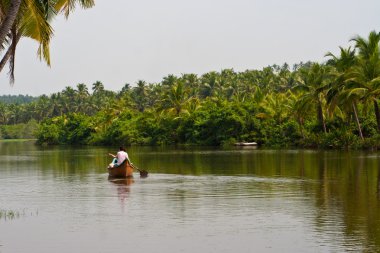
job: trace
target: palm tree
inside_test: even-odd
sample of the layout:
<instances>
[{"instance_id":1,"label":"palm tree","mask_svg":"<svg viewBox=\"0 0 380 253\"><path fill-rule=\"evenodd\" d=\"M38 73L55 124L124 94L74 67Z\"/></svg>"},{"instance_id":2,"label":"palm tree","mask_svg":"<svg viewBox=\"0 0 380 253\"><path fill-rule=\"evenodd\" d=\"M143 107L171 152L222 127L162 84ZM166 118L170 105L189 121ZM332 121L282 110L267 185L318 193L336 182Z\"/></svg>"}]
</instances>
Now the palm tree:
<instances>
[{"instance_id":1,"label":"palm tree","mask_svg":"<svg viewBox=\"0 0 380 253\"><path fill-rule=\"evenodd\" d=\"M290 110L289 109L289 97L292 93L290 91L287 93L271 93L267 94L261 105L260 105L264 112L261 112L256 115L256 117L261 118L273 118L277 123L281 124L286 117L287 117Z\"/></svg>"},{"instance_id":2,"label":"palm tree","mask_svg":"<svg viewBox=\"0 0 380 253\"><path fill-rule=\"evenodd\" d=\"M53 108L51 105L51 100L45 95L43 95L39 97L39 98L34 104L34 112L36 117L35 118L38 122L42 121L44 118L51 117L53 112Z\"/></svg>"},{"instance_id":3,"label":"palm tree","mask_svg":"<svg viewBox=\"0 0 380 253\"><path fill-rule=\"evenodd\" d=\"M175 116L179 116L188 100L187 93L187 89L185 89L184 84L182 81L176 81L176 83L170 87L170 88L166 93L164 97L163 104L164 108L165 108L170 112L174 112Z\"/></svg>"},{"instance_id":4,"label":"palm tree","mask_svg":"<svg viewBox=\"0 0 380 253\"><path fill-rule=\"evenodd\" d=\"M221 78L219 74L217 72L213 71L202 75L201 80L201 84L199 96L202 98L212 97L213 96L217 94L219 89L220 89Z\"/></svg>"},{"instance_id":5,"label":"palm tree","mask_svg":"<svg viewBox=\"0 0 380 253\"><path fill-rule=\"evenodd\" d=\"M10 80L12 84L14 80L14 62L16 46L22 36L32 38L41 44L37 52L39 57L42 58L50 65L50 60L49 45L52 34L52 28L50 27L49 20L53 15L54 11L49 1L44 2L33 0L23 0L20 5L18 14L7 36L6 44L8 44L8 48L0 64L0 71L1 71L10 58ZM0 4L0 8L4 7L4 0Z\"/></svg>"},{"instance_id":6,"label":"palm tree","mask_svg":"<svg viewBox=\"0 0 380 253\"><path fill-rule=\"evenodd\" d=\"M297 106L300 108L307 106L311 104L315 104L317 113L317 119L320 125L325 133L327 132L325 120L323 110L325 103L325 92L328 86L329 78L329 71L327 66L321 65L317 63L313 63L310 67L301 68L299 72L300 82L295 88L296 89L305 91L305 93L301 96Z\"/></svg>"},{"instance_id":7,"label":"palm tree","mask_svg":"<svg viewBox=\"0 0 380 253\"><path fill-rule=\"evenodd\" d=\"M340 56L338 57L330 52L325 55L331 57L329 63L337 70L334 74L334 80L331 87L328 91L327 95L330 108L332 113L336 106L340 105L348 111L353 113L358 129L360 138L364 140L360 122L358 115L357 104L361 98L362 94L354 89L351 89L352 83L347 82L347 73L356 63L355 50L351 50L351 48L345 49L340 46Z\"/></svg>"},{"instance_id":8,"label":"palm tree","mask_svg":"<svg viewBox=\"0 0 380 253\"><path fill-rule=\"evenodd\" d=\"M76 93L74 89L72 87L68 86L62 91L61 95L62 95L61 97L63 104L64 111L65 113L74 112L76 111L76 105L75 101Z\"/></svg>"},{"instance_id":9,"label":"palm tree","mask_svg":"<svg viewBox=\"0 0 380 253\"><path fill-rule=\"evenodd\" d=\"M369 35L367 41L365 38L358 36L351 40L355 42L355 46L358 50L357 62L353 68L349 71L348 76L348 81L354 83L356 87L354 91L357 92L361 92L365 93L364 99L373 103L374 107L377 124L377 129L380 134L380 111L378 103L378 96L380 93L380 51L379 47L380 37L380 33L373 31Z\"/></svg>"},{"instance_id":10,"label":"palm tree","mask_svg":"<svg viewBox=\"0 0 380 253\"><path fill-rule=\"evenodd\" d=\"M146 106L147 100L146 82L142 80L139 80L137 83L137 87L135 87L132 89L132 93L131 95L132 99L134 102L138 111L143 112L144 112Z\"/></svg>"},{"instance_id":11,"label":"palm tree","mask_svg":"<svg viewBox=\"0 0 380 253\"><path fill-rule=\"evenodd\" d=\"M22 0L11 0L11 2L6 1L2 1L1 4L1 13L0 20L1 18L0 33L0 44L1 48L3 46L7 36L13 26L14 23L17 17Z\"/></svg>"},{"instance_id":12,"label":"palm tree","mask_svg":"<svg viewBox=\"0 0 380 253\"><path fill-rule=\"evenodd\" d=\"M93 0L55 0L55 8L57 12L63 12L66 18L68 18L69 14L75 9L77 4L78 4L84 9L93 7L95 5L95 1Z\"/></svg>"},{"instance_id":13,"label":"palm tree","mask_svg":"<svg viewBox=\"0 0 380 253\"><path fill-rule=\"evenodd\" d=\"M0 62L0 73L10 58L10 80L12 84L14 80L14 60L16 47L22 37L28 37L37 41L40 45L37 52L40 59L44 59L49 66L50 64L50 53L49 46L53 31L49 23L56 14L60 12L65 12L66 17L75 7L78 2L84 9L94 6L94 0L28 0L12 0L8 9L9 1L3 0L0 3L0 19L1 23L0 28L0 52L6 44L8 46L7 50Z\"/></svg>"},{"instance_id":14,"label":"palm tree","mask_svg":"<svg viewBox=\"0 0 380 253\"><path fill-rule=\"evenodd\" d=\"M78 84L77 85L77 89L76 93L77 97L77 111L79 112L86 113L88 108L88 100L89 94L88 89L86 85L82 83Z\"/></svg>"},{"instance_id":15,"label":"palm tree","mask_svg":"<svg viewBox=\"0 0 380 253\"><path fill-rule=\"evenodd\" d=\"M181 76L181 80L185 81L184 82L185 87L189 89L190 94L188 95L195 96L197 95L199 91L199 87L200 85L199 80L196 74L184 74Z\"/></svg>"},{"instance_id":16,"label":"palm tree","mask_svg":"<svg viewBox=\"0 0 380 253\"><path fill-rule=\"evenodd\" d=\"M97 81L92 85L93 94L96 95L101 93L104 92L104 85L101 83L103 82Z\"/></svg>"},{"instance_id":17,"label":"palm tree","mask_svg":"<svg viewBox=\"0 0 380 253\"><path fill-rule=\"evenodd\" d=\"M62 97L60 92L56 93L55 93L50 96L50 100L51 106L52 116L62 116L64 112Z\"/></svg>"}]
</instances>

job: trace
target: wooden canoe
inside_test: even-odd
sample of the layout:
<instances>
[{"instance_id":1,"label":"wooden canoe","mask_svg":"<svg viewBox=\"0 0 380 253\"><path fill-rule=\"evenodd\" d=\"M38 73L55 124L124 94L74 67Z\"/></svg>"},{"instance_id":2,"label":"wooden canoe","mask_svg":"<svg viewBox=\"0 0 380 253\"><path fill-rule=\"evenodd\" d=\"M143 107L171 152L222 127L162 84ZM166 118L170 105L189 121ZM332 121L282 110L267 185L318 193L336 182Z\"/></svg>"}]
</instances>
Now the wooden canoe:
<instances>
[{"instance_id":1,"label":"wooden canoe","mask_svg":"<svg viewBox=\"0 0 380 253\"><path fill-rule=\"evenodd\" d=\"M133 168L128 161L129 160L125 160L123 163L118 166L112 167L113 168L108 167L109 177L114 178L124 178L133 177Z\"/></svg>"}]
</instances>

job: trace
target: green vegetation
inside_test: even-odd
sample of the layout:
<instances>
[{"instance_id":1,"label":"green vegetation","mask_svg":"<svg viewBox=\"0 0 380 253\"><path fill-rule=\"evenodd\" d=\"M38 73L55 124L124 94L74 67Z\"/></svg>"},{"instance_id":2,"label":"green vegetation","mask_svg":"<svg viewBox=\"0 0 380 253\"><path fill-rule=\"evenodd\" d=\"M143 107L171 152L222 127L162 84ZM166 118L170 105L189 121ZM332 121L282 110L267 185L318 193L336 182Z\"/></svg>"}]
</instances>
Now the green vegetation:
<instances>
[{"instance_id":1,"label":"green vegetation","mask_svg":"<svg viewBox=\"0 0 380 253\"><path fill-rule=\"evenodd\" d=\"M18 218L20 218L23 214L24 216L24 212L22 213L18 212L20 211L8 210L4 210L0 209L0 220L4 219L5 220L12 220Z\"/></svg>"},{"instance_id":2,"label":"green vegetation","mask_svg":"<svg viewBox=\"0 0 380 253\"><path fill-rule=\"evenodd\" d=\"M352 40L354 48L340 48L340 55L327 54L326 63L316 63L310 62L297 64L290 68L286 63L282 66L275 65L259 70L249 70L242 72L226 69L219 72L211 72L198 76L194 74L184 74L180 76L169 75L158 83L147 83L141 80L134 88L127 84L118 92L107 91L101 82L93 83L91 94L85 84L78 84L75 88L67 87L62 91L48 96L44 95L27 104L8 104L0 103L0 124L13 125L35 120L39 125L36 136L39 144L163 145L183 144L206 145L228 145L235 142L256 141L261 145L275 147L353 148L378 148L380 144L380 111L378 103L378 94L380 94L380 53L379 48L380 34L374 31L369 34L368 38L357 37Z\"/></svg>"},{"instance_id":3,"label":"green vegetation","mask_svg":"<svg viewBox=\"0 0 380 253\"><path fill-rule=\"evenodd\" d=\"M0 101L1 103L10 104L14 103L17 104L29 103L36 99L36 98L31 96L25 95L1 95L0 97Z\"/></svg>"},{"instance_id":4,"label":"green vegetation","mask_svg":"<svg viewBox=\"0 0 380 253\"><path fill-rule=\"evenodd\" d=\"M0 221L3 220L12 220L27 216L28 215L33 216L37 216L38 214L38 210L36 211L29 211L26 209L20 210L22 211L16 210L12 210L0 209Z\"/></svg>"},{"instance_id":5,"label":"green vegetation","mask_svg":"<svg viewBox=\"0 0 380 253\"><path fill-rule=\"evenodd\" d=\"M30 120L30 121L26 123L22 123L11 125L0 125L0 137L4 139L34 139L38 128L39 127L38 123L34 120Z\"/></svg>"}]
</instances>

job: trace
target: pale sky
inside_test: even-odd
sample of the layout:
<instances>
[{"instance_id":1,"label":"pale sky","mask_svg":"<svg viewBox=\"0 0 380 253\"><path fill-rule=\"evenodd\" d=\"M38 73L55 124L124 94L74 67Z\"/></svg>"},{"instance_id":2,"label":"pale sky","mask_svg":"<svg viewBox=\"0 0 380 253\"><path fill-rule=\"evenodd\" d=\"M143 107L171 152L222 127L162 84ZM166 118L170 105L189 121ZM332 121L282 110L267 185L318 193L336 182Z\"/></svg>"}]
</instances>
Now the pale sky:
<instances>
[{"instance_id":1,"label":"pale sky","mask_svg":"<svg viewBox=\"0 0 380 253\"><path fill-rule=\"evenodd\" d=\"M325 61L324 55L329 51L339 53L338 46L350 46L349 40L356 35L367 37L371 30L380 31L380 0L212 0L134 0L95 0L96 6L85 11L79 8L66 20L61 16L52 23L55 33L51 46L51 69L36 58L37 43L28 39L21 40L17 49L16 62L16 81L12 88L9 84L6 67L0 74L0 95L9 94L49 95L62 90L67 86L75 87L79 83L85 83L91 90L91 85L98 80L104 84L106 89L117 91L126 83L134 84L140 79L150 82L160 82L164 76L171 74L194 73L199 75L211 71L219 71L226 68L232 68L236 71L243 71L247 69L261 69L266 66L274 64L282 65L285 61L290 65L303 61Z\"/></svg>"}]
</instances>

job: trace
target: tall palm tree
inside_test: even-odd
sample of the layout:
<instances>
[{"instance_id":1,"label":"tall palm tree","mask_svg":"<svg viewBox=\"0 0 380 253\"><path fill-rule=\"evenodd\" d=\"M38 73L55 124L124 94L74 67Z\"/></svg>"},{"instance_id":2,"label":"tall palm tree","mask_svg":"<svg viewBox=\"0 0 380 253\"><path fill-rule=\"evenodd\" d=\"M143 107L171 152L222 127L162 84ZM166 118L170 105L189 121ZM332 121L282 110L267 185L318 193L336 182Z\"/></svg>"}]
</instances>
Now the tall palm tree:
<instances>
[{"instance_id":1,"label":"tall palm tree","mask_svg":"<svg viewBox=\"0 0 380 253\"><path fill-rule=\"evenodd\" d=\"M86 85L82 83L78 84L77 85L76 95L77 105L77 111L79 112L86 113L89 106L88 107L88 102L89 94L88 89Z\"/></svg>"},{"instance_id":2,"label":"tall palm tree","mask_svg":"<svg viewBox=\"0 0 380 253\"><path fill-rule=\"evenodd\" d=\"M99 94L103 92L104 92L105 88L104 90L104 85L101 83L103 82L97 81L94 83L93 83L92 87L93 93L94 95Z\"/></svg>"},{"instance_id":3,"label":"tall palm tree","mask_svg":"<svg viewBox=\"0 0 380 253\"><path fill-rule=\"evenodd\" d=\"M311 104L315 104L317 113L317 119L320 125L322 126L325 133L327 132L323 108L325 104L325 92L328 86L329 82L329 74L328 67L317 63L313 63L310 67L304 67L299 70L300 83L294 88L299 90L303 90L305 93L301 96L297 106L300 108L307 106Z\"/></svg>"},{"instance_id":4,"label":"tall palm tree","mask_svg":"<svg viewBox=\"0 0 380 253\"><path fill-rule=\"evenodd\" d=\"M378 97L380 94L380 51L379 46L380 38L380 34L375 31L371 31L368 37L368 40L362 37L358 36L351 40L355 42L355 46L358 50L357 62L353 68L349 71L348 76L348 81L354 83L356 87L353 91L358 92L365 92L364 99L373 103L377 124L377 129L380 134L380 111L378 101Z\"/></svg>"},{"instance_id":5,"label":"tall palm tree","mask_svg":"<svg viewBox=\"0 0 380 253\"><path fill-rule=\"evenodd\" d=\"M74 89L72 87L68 86L62 91L62 100L64 107L64 111L65 113L74 112L76 111L76 105L75 101L76 93Z\"/></svg>"},{"instance_id":6,"label":"tall palm tree","mask_svg":"<svg viewBox=\"0 0 380 253\"><path fill-rule=\"evenodd\" d=\"M331 58L328 63L335 67L336 71L333 73L334 79L331 86L328 91L327 96L329 105L331 110L329 111L333 112L336 106L341 106L345 108L348 112L352 112L354 116L358 129L360 138L363 140L364 139L358 114L357 105L362 96L362 92L359 90L352 89L352 84L347 79L347 73L355 65L357 60L355 54L355 50L351 50L350 47L346 49L340 47L340 56L336 56L330 52L325 55Z\"/></svg>"},{"instance_id":7,"label":"tall palm tree","mask_svg":"<svg viewBox=\"0 0 380 253\"><path fill-rule=\"evenodd\" d=\"M137 87L135 87L132 89L132 93L131 95L132 99L134 102L138 111L143 112L144 112L146 105L147 101L147 97L146 82L142 80L139 80L137 83Z\"/></svg>"},{"instance_id":8,"label":"tall palm tree","mask_svg":"<svg viewBox=\"0 0 380 253\"><path fill-rule=\"evenodd\" d=\"M52 116L62 116L64 112L63 104L62 99L61 93L59 92L57 93L55 93L50 96L51 108L52 112Z\"/></svg>"}]
</instances>

